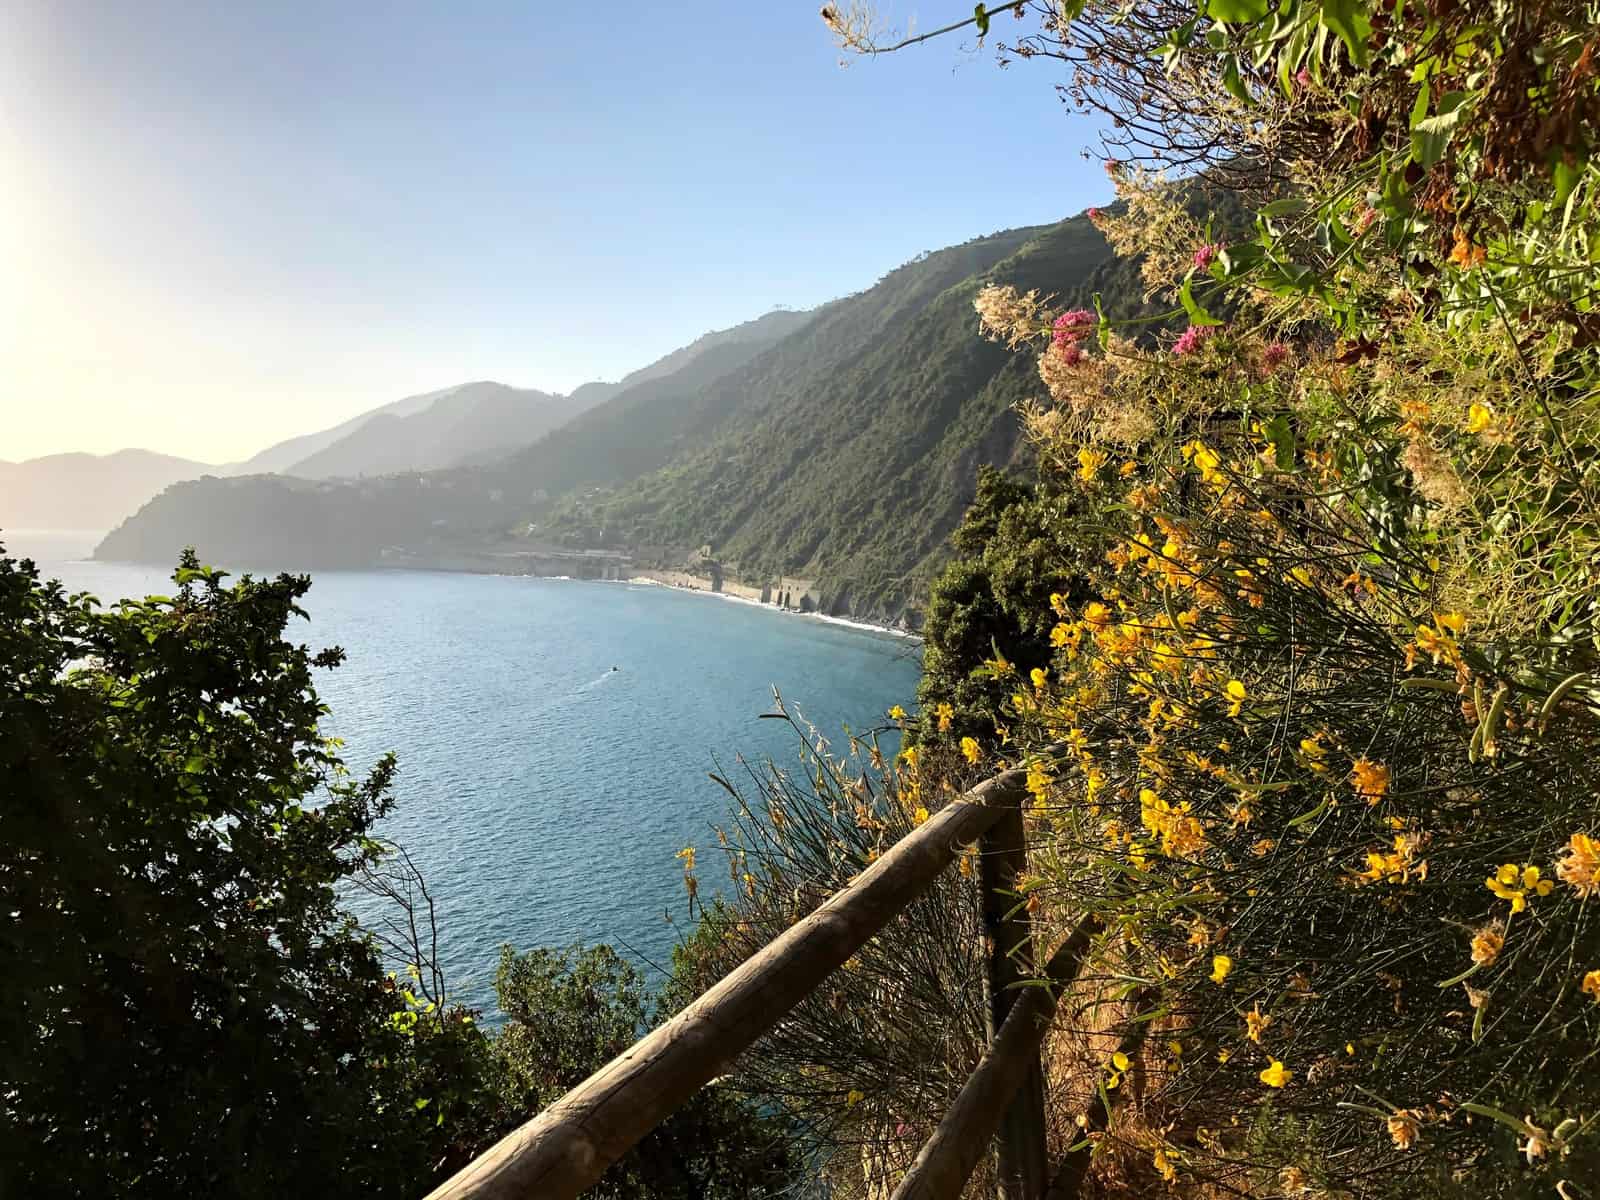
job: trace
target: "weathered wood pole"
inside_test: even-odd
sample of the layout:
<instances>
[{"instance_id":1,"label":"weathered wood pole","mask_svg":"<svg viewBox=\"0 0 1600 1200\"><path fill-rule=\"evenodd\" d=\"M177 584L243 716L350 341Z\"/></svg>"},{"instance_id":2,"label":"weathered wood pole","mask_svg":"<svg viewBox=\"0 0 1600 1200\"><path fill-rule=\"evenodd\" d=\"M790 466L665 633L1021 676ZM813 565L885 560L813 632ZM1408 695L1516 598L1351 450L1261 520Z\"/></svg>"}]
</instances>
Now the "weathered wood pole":
<instances>
[{"instance_id":1,"label":"weathered wood pole","mask_svg":"<svg viewBox=\"0 0 1600 1200\"><path fill-rule=\"evenodd\" d=\"M988 954L986 1022L991 1046L1020 995L1016 984L1034 973L1030 917L1015 893L1026 868L1026 834L1020 807L1010 808L980 840L983 925ZM998 1185L1001 1200L1042 1200L1048 1178L1042 1066L1036 1052L1016 1093L1004 1110L996 1139Z\"/></svg>"},{"instance_id":2,"label":"weathered wood pole","mask_svg":"<svg viewBox=\"0 0 1600 1200\"><path fill-rule=\"evenodd\" d=\"M1056 1009L1060 989L1076 977L1094 935L1101 926L1097 917L1085 917L1044 968L1051 985L1022 988L996 1038L929 1140L924 1145L890 1200L956 1200L999 1127L1009 1102L1038 1060L1040 1046Z\"/></svg>"},{"instance_id":3,"label":"weathered wood pole","mask_svg":"<svg viewBox=\"0 0 1600 1200\"><path fill-rule=\"evenodd\" d=\"M681 1012L431 1192L428 1200L569 1200L596 1182L604 1171L711 1079L716 1077L916 897L954 860L960 846L976 840L1025 797L1025 772L1015 768L992 778L958 798L896 844L857 879L740 966ZM982 1135L984 1145L993 1134L993 1125Z\"/></svg>"}]
</instances>

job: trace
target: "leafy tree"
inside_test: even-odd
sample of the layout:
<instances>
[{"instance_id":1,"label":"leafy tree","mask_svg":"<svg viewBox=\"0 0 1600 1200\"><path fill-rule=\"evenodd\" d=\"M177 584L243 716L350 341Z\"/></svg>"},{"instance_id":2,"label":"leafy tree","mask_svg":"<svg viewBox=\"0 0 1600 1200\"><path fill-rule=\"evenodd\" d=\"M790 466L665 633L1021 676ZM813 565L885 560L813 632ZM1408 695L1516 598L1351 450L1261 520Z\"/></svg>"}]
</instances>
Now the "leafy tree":
<instances>
[{"instance_id":1,"label":"leafy tree","mask_svg":"<svg viewBox=\"0 0 1600 1200\"><path fill-rule=\"evenodd\" d=\"M175 575L176 594L104 608L40 579L33 564L0 557L0 950L12 992L0 1018L0 1193L42 1196L82 1194L278 1196L299 1185L321 1194L415 1185L449 1133L426 1107L430 1071L415 1053L417 1016L368 941L338 907L336 886L373 860L372 824L392 807L393 758L384 758L365 779L351 779L317 727L324 710L312 686L312 669L336 667L344 655L335 647L314 656L283 635L310 580L288 576L227 585L188 552Z\"/></svg>"},{"instance_id":2,"label":"leafy tree","mask_svg":"<svg viewBox=\"0 0 1600 1200\"><path fill-rule=\"evenodd\" d=\"M423 945L390 946L410 962L412 979L386 974L378 944L339 907L340 888L355 885L406 904L410 860L395 865L372 828L391 808L395 759L386 756L365 779L352 778L317 725L323 714L311 673L343 661L337 647L314 655L284 638L311 581L288 575L232 584L186 552L174 577L176 593L104 608L41 579L32 563L0 557L0 950L13 995L0 1014L0 1195L278 1197L298 1187L315 1195L416 1194L446 1176L621 1051L693 993L682 983L662 1002L611 949L503 953L496 989L507 1024L486 1035L469 1012L448 1005ZM734 1197L775 1191L793 1172L789 1131L720 1089L707 1090L612 1171L601 1194L634 1197Z\"/></svg>"},{"instance_id":3,"label":"leafy tree","mask_svg":"<svg viewBox=\"0 0 1600 1200\"><path fill-rule=\"evenodd\" d=\"M533 1112L559 1098L672 1014L673 1002L691 999L693 991L670 985L662 998L651 997L639 972L608 946L574 946L562 950L538 949L521 954L504 946L496 979L497 998L509 1021L494 1043L507 1111ZM781 1119L760 1113L733 1092L717 1084L703 1090L610 1169L591 1193L598 1197L724 1200L777 1193L791 1181L796 1167L794 1131ZM686 961L681 968L693 975L699 968Z\"/></svg>"},{"instance_id":4,"label":"leafy tree","mask_svg":"<svg viewBox=\"0 0 1600 1200\"><path fill-rule=\"evenodd\" d=\"M997 654L1021 669L1024 677L1033 666L1048 666L1053 653L1049 638L1050 597L1057 593L1076 601L1084 588L1069 545L1053 533L1062 516L1061 504L1038 489L987 465L980 470L975 499L950 539L955 555L932 587L924 636L924 669L918 692L919 704L925 715L948 703L953 711L949 729L940 734L932 722L924 722L922 737L991 738L1006 696L1014 689L1015 681L997 678L983 666Z\"/></svg>"}]
</instances>

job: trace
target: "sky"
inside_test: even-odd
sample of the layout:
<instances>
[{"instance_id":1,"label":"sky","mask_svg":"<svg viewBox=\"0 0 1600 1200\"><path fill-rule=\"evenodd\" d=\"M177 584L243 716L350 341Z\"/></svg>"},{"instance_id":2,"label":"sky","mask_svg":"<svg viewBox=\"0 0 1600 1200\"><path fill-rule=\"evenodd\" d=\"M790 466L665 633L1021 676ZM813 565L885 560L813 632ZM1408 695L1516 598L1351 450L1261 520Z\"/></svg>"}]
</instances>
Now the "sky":
<instances>
[{"instance_id":1,"label":"sky","mask_svg":"<svg viewBox=\"0 0 1600 1200\"><path fill-rule=\"evenodd\" d=\"M1079 154L1095 131L1056 100L1054 70L1042 61L998 68L990 51L953 37L845 67L813 0L718 0L620 4L282 0L9 0L0 10L0 460L137 446L214 463L240 460L285 437L321 429L389 400L479 378L562 393L589 379L614 379L701 335L784 305L805 308L863 288L916 254L1004 228L1059 219L1107 199L1105 174ZM931 29L971 10L964 0L884 1L888 19Z\"/></svg>"}]
</instances>

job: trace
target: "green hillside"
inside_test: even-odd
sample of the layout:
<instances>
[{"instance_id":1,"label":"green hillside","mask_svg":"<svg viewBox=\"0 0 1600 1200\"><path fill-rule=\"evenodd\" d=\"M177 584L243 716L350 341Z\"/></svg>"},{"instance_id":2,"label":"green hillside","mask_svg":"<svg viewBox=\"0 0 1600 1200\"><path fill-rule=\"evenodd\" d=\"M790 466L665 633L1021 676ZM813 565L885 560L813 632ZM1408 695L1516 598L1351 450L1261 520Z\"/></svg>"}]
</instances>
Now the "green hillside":
<instances>
[{"instance_id":1,"label":"green hillside","mask_svg":"<svg viewBox=\"0 0 1600 1200\"><path fill-rule=\"evenodd\" d=\"M650 374L541 439L499 460L454 470L318 485L270 477L202 480L169 490L114 532L97 552L103 557L163 561L191 542L212 562L303 566L362 565L534 544L627 551L640 564L674 568L707 543L726 568L754 583L779 573L816 580L825 610L864 617L912 620L948 534L971 499L980 464L1025 465L1013 405L1041 390L1029 363L977 337L972 297L989 280L1055 292L1066 302L1088 304L1098 291L1116 313L1137 312L1140 289L1132 267L1115 262L1102 236L1084 216L1053 225L999 232L917 258L864 290L808 314L766 320L772 336L709 343L675 370Z\"/></svg>"},{"instance_id":2,"label":"green hillside","mask_svg":"<svg viewBox=\"0 0 1600 1200\"><path fill-rule=\"evenodd\" d=\"M818 579L827 610L880 617L901 615L919 601L949 533L971 500L980 463L1014 464L1023 453L1012 406L1040 390L1032 366L976 336L972 297L990 279L1061 292L1065 302L1088 304L1098 290L1123 313L1139 289L1126 264L1112 262L1106 243L1085 217L1052 226L1014 231L969 244L962 259L919 274L916 263L825 314L809 329L717 383L699 402L718 419L715 435L675 453L668 464L597 496L566 500L551 522L573 544L663 548L662 553L705 544L752 582L779 573Z\"/></svg>"}]
</instances>

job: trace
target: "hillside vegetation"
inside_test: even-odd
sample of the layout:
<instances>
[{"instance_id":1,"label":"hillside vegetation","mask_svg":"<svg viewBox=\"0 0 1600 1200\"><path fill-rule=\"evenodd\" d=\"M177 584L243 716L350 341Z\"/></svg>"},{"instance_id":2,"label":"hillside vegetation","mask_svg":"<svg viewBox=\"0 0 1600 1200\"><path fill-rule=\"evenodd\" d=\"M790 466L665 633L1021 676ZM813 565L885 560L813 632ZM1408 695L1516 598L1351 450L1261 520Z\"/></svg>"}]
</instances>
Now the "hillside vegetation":
<instances>
[{"instance_id":1,"label":"hillside vegetation","mask_svg":"<svg viewBox=\"0 0 1600 1200\"><path fill-rule=\"evenodd\" d=\"M668 464L599 496L567 505L555 522L582 540L672 546L707 544L754 580L777 573L818 578L827 610L884 616L919 607L933 569L944 558L946 538L973 496L980 465L1012 464L1029 469L1014 409L1040 388L1030 362L973 338L972 300L992 280L1027 288L1053 286L1068 304L1090 303L1098 291L1119 315L1141 312L1137 282L1085 216L1053 226L1009 231L900 269L870 291L832 307L808 331L720 381L701 400L705 409L728 417L703 423L702 442L676 454Z\"/></svg>"},{"instance_id":2,"label":"hillside vegetation","mask_svg":"<svg viewBox=\"0 0 1600 1200\"><path fill-rule=\"evenodd\" d=\"M162 561L194 543L213 561L318 566L378 563L386 548L439 555L528 543L627 551L644 565L677 566L704 545L736 573L755 583L778 573L816 579L827 610L887 619L919 614L920 599L984 464L1027 464L1013 409L1039 389L1031 364L1008 350L973 339L972 298L989 282L1058 289L1066 301L1086 304L1102 292L1109 311L1128 317L1145 311L1135 269L1117 260L1087 217L1052 225L1005 231L920 257L863 291L810 314L779 312L699 342L624 381L622 389L523 449L466 468L312 486L279 478L211 479L171 490L123 525L98 550L102 557ZM358 435L383 429L375 417Z\"/></svg>"},{"instance_id":3,"label":"hillside vegetation","mask_svg":"<svg viewBox=\"0 0 1600 1200\"><path fill-rule=\"evenodd\" d=\"M1023 49L1076 70L1069 95L1109 116L1118 205L1096 223L1181 325L1160 335L999 280L972 300L985 339L1031 358L1043 393L1021 416L1038 471L1032 486L988 474L931 600L920 712L888 714L914 740L891 765L869 736L755 777L725 853L748 885L726 918L731 962L792 922L796 894L847 887L909 829L999 767L1025 769L1028 872L1016 891L1042 959L1078 929L1089 938L1046 1049L1053 1194L1203 1200L1523 1200L1594 1197L1600 1174L1600 578L1600 11L1592 4L1315 4L1215 0L1200 21L1190 5L1090 3L1035 7ZM954 1036L975 995L979 948L930 972L930 943L971 918L959 892L885 934L753 1054L758 1091L824 1135L838 1196L876 1197L902 1177L983 1043ZM1185 184L1131 164L1156 157L1201 165L1254 212L1243 228L1197 215ZM872 49L873 30L828 10L849 47Z\"/></svg>"}]
</instances>

